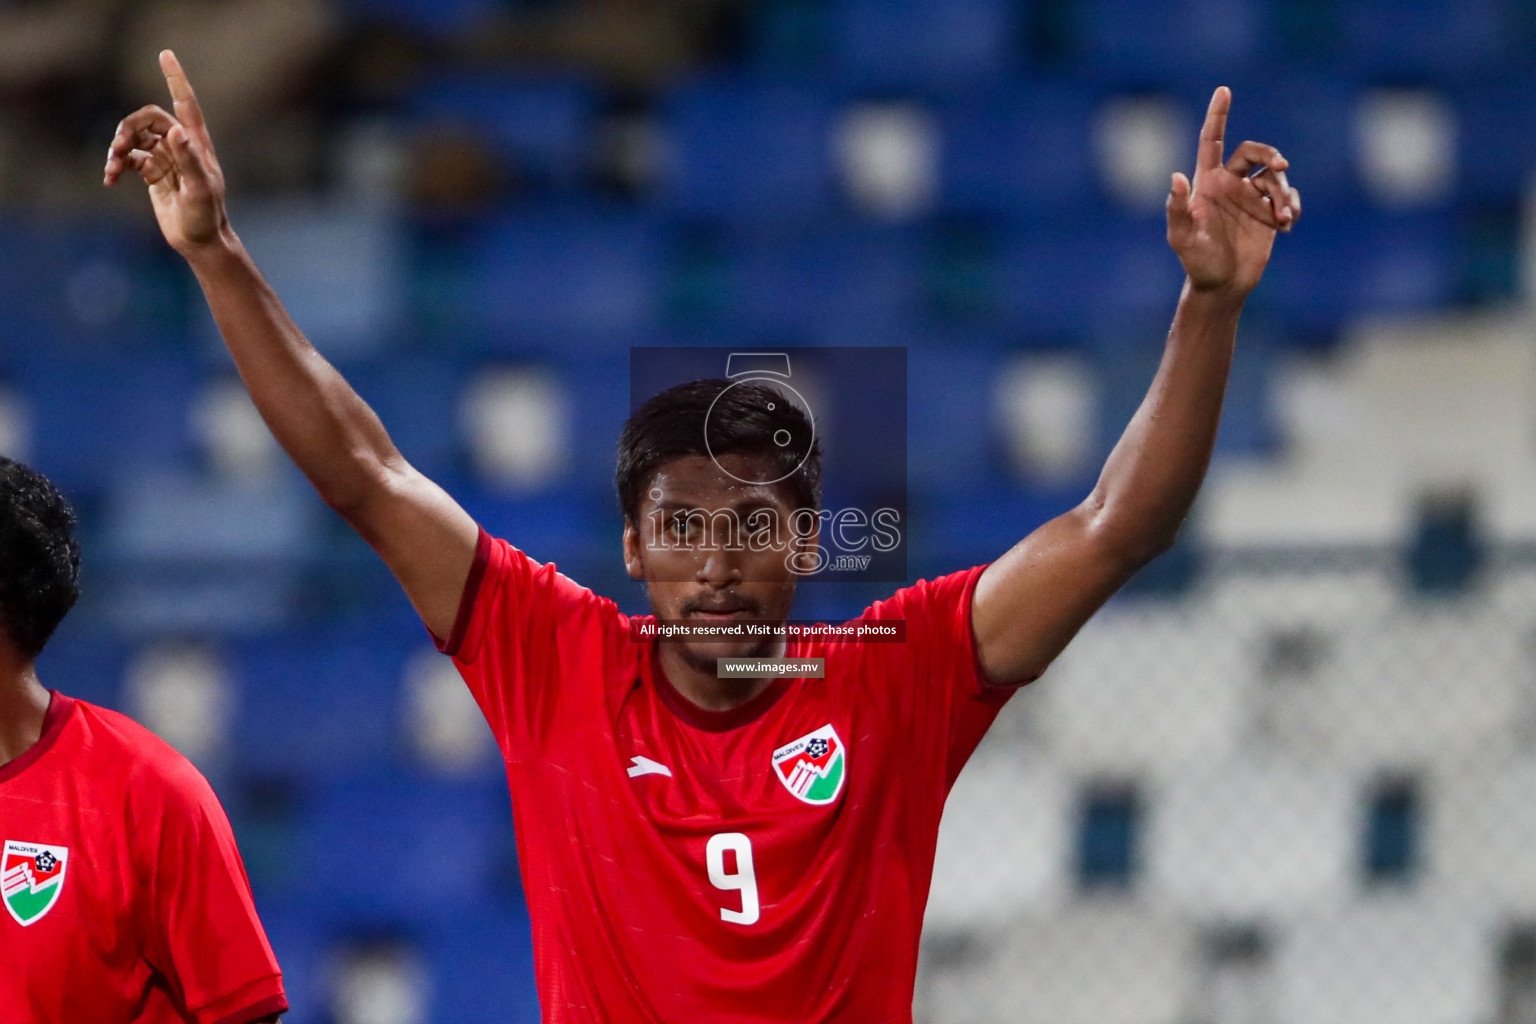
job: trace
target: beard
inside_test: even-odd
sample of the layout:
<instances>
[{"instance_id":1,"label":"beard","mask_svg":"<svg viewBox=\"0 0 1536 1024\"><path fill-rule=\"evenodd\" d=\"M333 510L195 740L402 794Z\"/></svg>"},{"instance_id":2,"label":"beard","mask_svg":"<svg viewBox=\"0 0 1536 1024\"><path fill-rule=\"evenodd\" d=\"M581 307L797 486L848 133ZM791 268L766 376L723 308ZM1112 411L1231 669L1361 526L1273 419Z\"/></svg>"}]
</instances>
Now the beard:
<instances>
[{"instance_id":1,"label":"beard","mask_svg":"<svg viewBox=\"0 0 1536 1024\"><path fill-rule=\"evenodd\" d=\"M712 674L717 672L717 660L722 657L743 658L768 658L778 654L779 637L766 636L761 638L755 638L740 648L735 644L701 643L679 642L676 649L686 665L695 671Z\"/></svg>"}]
</instances>

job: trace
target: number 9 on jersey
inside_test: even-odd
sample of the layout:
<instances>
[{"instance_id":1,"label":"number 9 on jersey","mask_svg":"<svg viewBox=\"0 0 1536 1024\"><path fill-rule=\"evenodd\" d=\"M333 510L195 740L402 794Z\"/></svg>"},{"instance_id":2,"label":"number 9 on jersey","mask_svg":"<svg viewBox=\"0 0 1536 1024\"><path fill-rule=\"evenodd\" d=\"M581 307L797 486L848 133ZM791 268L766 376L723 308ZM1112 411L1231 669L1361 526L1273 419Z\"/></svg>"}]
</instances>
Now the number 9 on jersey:
<instances>
[{"instance_id":1,"label":"number 9 on jersey","mask_svg":"<svg viewBox=\"0 0 1536 1024\"><path fill-rule=\"evenodd\" d=\"M741 892L741 907L740 911L725 907L720 908L721 918L726 922L748 925L756 923L761 915L750 838L741 832L713 834L706 844L706 862L710 881L717 889ZM734 853L735 871L728 871L726 864L726 851Z\"/></svg>"}]
</instances>

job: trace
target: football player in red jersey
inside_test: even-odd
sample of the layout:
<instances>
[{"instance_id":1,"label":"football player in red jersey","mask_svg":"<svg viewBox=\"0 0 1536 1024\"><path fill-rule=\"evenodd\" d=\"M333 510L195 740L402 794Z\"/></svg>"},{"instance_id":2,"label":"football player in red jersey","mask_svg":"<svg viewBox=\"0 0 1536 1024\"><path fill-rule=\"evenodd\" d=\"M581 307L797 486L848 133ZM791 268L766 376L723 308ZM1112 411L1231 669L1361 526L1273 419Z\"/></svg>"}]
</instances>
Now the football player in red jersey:
<instances>
[{"instance_id":1,"label":"football player in red jersey","mask_svg":"<svg viewBox=\"0 0 1536 1024\"><path fill-rule=\"evenodd\" d=\"M78 596L79 550L71 534L75 517L49 480L13 460L0 457L0 807L0 1021L46 1024L272 1024L287 1007L279 969L253 906L247 879L225 814L203 776L171 747L123 715L43 688L34 661Z\"/></svg>"},{"instance_id":2,"label":"football player in red jersey","mask_svg":"<svg viewBox=\"0 0 1536 1024\"><path fill-rule=\"evenodd\" d=\"M867 609L864 619L905 622L906 642L855 644L814 639L744 640L721 646L648 634L658 619L704 625L785 620L796 589L784 552L691 542L695 514L815 511L820 486L814 456L786 468L769 436L805 426L786 404L723 381L699 381L662 393L636 412L622 436L618 475L626 568L645 583L655 617L627 618L611 603L485 532L443 491L404 461L376 417L295 326L242 247L225 214L225 186L203 116L180 64L161 54L175 112L145 106L119 125L104 173L109 185L131 170L144 178L164 237L191 265L253 399L277 438L323 497L378 551L468 683L492 726L505 758L532 925L542 1013L550 1024L656 1022L909 1022L920 929L943 800L960 769L1011 691L1040 675L1094 611L1142 565L1170 544L1196 493L1212 449L1240 311L1268 261L1275 234L1295 224L1301 204L1275 148L1247 141L1223 159L1229 91L1215 91L1200 138L1194 180L1175 173L1167 203L1168 238L1187 274L1161 365L1147 396L1083 504L1032 532L994 562L906 588ZM737 654L822 658L824 678L721 678L715 658ZM715 401L741 403L711 421ZM705 422L727 425L705 444Z\"/></svg>"}]
</instances>

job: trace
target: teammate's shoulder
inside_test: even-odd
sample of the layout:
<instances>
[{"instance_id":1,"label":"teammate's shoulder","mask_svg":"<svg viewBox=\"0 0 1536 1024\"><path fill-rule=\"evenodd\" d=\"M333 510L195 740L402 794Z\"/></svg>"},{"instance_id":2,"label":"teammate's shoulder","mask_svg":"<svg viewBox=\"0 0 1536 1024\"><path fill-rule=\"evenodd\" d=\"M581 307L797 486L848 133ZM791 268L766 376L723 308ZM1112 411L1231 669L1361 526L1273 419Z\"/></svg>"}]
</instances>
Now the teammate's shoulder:
<instances>
[{"instance_id":1,"label":"teammate's shoulder","mask_svg":"<svg viewBox=\"0 0 1536 1024\"><path fill-rule=\"evenodd\" d=\"M125 713L78 698L73 698L74 714L79 717L82 727L90 732L93 745L116 748L151 757L160 756L167 752L175 754L174 749L147 728Z\"/></svg>"},{"instance_id":2,"label":"teammate's shoulder","mask_svg":"<svg viewBox=\"0 0 1536 1024\"><path fill-rule=\"evenodd\" d=\"M206 780L198 769L181 753L149 729L124 713L75 698L73 711L83 735L82 751L89 760L136 789L157 790L199 800L208 789Z\"/></svg>"}]
</instances>

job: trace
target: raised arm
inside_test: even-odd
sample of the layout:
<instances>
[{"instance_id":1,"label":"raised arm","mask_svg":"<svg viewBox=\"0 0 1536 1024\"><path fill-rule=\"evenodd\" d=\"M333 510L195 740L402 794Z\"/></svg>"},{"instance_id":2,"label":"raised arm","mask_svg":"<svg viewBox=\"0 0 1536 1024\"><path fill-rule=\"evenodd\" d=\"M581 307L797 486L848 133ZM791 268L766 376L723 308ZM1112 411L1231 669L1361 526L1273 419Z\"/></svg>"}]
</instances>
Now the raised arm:
<instances>
[{"instance_id":1,"label":"raised arm","mask_svg":"<svg viewBox=\"0 0 1536 1024\"><path fill-rule=\"evenodd\" d=\"M429 629L441 637L449 636L473 559L479 528L444 491L405 462L372 410L305 338L254 264L228 222L223 176L198 101L175 55L165 50L159 57L174 103L174 116L156 105L142 108L123 120L113 138L104 173L104 184L114 185L125 171L139 172L147 186L157 220L166 240L186 259L198 280L243 381L273 435L321 495L379 553L400 582Z\"/></svg>"},{"instance_id":2,"label":"raised arm","mask_svg":"<svg viewBox=\"0 0 1536 1024\"><path fill-rule=\"evenodd\" d=\"M1200 138L1194 182L1176 172L1167 204L1168 239L1187 273L1158 372L1145 399L1109 457L1091 494L1081 505L1038 528L989 567L977 583L972 612L980 659L989 676L997 682L1021 682L1041 674L1099 607L1140 568L1171 545L1198 491L1213 450L1239 316L1245 299L1267 265L1276 230L1288 231L1300 215L1300 196L1286 181L1287 162L1273 147L1245 141L1223 164L1224 135L1231 93L1223 86L1212 97Z\"/></svg>"}]
</instances>

